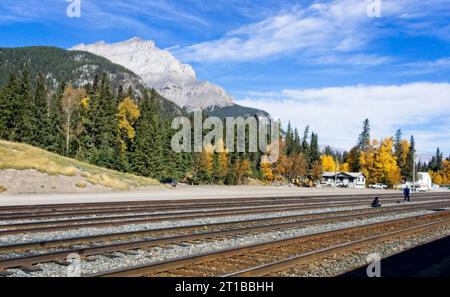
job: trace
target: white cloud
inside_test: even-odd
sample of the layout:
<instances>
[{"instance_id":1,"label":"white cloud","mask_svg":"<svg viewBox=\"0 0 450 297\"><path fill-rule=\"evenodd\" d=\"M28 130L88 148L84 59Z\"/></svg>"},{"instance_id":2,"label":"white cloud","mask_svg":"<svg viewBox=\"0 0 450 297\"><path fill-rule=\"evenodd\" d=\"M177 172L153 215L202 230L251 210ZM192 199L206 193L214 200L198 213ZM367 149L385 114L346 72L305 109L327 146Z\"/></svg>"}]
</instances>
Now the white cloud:
<instances>
[{"instance_id":1,"label":"white cloud","mask_svg":"<svg viewBox=\"0 0 450 297\"><path fill-rule=\"evenodd\" d=\"M371 86L363 85L300 90L290 89L265 94L257 93L252 93L236 102L239 104L263 109L271 113L273 117L282 119L284 126L289 119L293 125L301 128L309 124L313 130L318 132L321 139L321 144L328 144L338 147L350 148L354 144L361 129L362 121L366 118L371 120L374 137L379 138L390 136L399 128L403 129L405 133L412 133L416 134L419 149L433 151L436 146L440 146L450 152L450 119L448 111L448 105L450 101L450 83L414 83L413 84L382 86Z\"/></svg>"},{"instance_id":2,"label":"white cloud","mask_svg":"<svg viewBox=\"0 0 450 297\"><path fill-rule=\"evenodd\" d=\"M397 74L401 75L418 75L438 72L445 71L450 71L450 57L445 57L432 61L424 61L404 64L400 66L404 69Z\"/></svg>"},{"instance_id":3,"label":"white cloud","mask_svg":"<svg viewBox=\"0 0 450 297\"><path fill-rule=\"evenodd\" d=\"M349 63L353 65L377 65L388 61L389 57L378 57L370 53L370 45L378 38L391 34L409 34L444 35L438 31L449 25L445 22L439 21L449 13L441 10L449 4L449 0L433 0L425 4L421 1L411 0L382 0L381 18L369 18L367 12L368 7L371 1L357 0L336 0L332 1L316 1L308 6L297 6L289 10L282 11L257 23L247 25L230 32L220 39L198 43L173 52L184 61L250 61L264 58L281 56L295 53L300 60L305 61L324 63ZM391 24L398 28L392 30Z\"/></svg>"}]
</instances>

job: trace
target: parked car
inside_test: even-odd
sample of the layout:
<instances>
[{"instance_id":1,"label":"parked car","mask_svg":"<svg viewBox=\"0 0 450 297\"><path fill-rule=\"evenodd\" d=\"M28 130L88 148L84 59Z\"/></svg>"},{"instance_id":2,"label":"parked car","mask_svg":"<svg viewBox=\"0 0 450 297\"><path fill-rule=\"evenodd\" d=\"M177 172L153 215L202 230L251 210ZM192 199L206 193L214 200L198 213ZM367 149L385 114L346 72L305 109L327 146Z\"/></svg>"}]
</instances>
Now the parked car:
<instances>
[{"instance_id":1,"label":"parked car","mask_svg":"<svg viewBox=\"0 0 450 297\"><path fill-rule=\"evenodd\" d=\"M431 190L436 191L440 189L440 186L435 184L433 184Z\"/></svg>"},{"instance_id":2,"label":"parked car","mask_svg":"<svg viewBox=\"0 0 450 297\"><path fill-rule=\"evenodd\" d=\"M388 187L387 185L379 183L374 184L370 185L369 184L369 188L376 189L387 189Z\"/></svg>"},{"instance_id":3,"label":"parked car","mask_svg":"<svg viewBox=\"0 0 450 297\"><path fill-rule=\"evenodd\" d=\"M176 187L178 183L177 182L175 179L171 178L164 178L159 181L163 184L169 184L173 187Z\"/></svg>"}]
</instances>

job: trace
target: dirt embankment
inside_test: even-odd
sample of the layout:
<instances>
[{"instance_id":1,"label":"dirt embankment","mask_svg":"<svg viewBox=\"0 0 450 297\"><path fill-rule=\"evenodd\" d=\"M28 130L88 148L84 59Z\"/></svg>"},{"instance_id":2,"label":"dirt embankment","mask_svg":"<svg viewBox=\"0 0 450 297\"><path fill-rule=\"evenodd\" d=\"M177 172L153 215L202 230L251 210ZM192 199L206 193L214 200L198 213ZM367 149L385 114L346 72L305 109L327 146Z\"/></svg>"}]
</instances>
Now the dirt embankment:
<instances>
[{"instance_id":1,"label":"dirt embankment","mask_svg":"<svg viewBox=\"0 0 450 297\"><path fill-rule=\"evenodd\" d=\"M0 193L14 194L19 193L67 193L102 192L114 190L131 190L155 186L160 186L159 182L153 179L115 171L91 165L80 161L65 157L28 145L0 140Z\"/></svg>"}]
</instances>

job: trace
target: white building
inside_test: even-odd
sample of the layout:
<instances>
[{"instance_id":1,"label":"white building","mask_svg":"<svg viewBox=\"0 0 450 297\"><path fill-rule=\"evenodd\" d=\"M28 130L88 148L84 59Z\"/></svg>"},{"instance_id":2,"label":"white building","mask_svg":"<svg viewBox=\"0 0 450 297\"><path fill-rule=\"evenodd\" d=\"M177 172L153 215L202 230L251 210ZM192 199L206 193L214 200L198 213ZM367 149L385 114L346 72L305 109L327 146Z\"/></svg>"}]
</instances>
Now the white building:
<instances>
[{"instance_id":1,"label":"white building","mask_svg":"<svg viewBox=\"0 0 450 297\"><path fill-rule=\"evenodd\" d=\"M420 189L425 190L427 191L432 189L432 179L428 172L419 172L417 173L418 179L416 183L416 187L417 187Z\"/></svg>"},{"instance_id":2,"label":"white building","mask_svg":"<svg viewBox=\"0 0 450 297\"><path fill-rule=\"evenodd\" d=\"M364 174L360 172L324 172L322 175L321 184L327 186L334 186L335 182L338 187L359 188L366 188L366 178Z\"/></svg>"}]
</instances>

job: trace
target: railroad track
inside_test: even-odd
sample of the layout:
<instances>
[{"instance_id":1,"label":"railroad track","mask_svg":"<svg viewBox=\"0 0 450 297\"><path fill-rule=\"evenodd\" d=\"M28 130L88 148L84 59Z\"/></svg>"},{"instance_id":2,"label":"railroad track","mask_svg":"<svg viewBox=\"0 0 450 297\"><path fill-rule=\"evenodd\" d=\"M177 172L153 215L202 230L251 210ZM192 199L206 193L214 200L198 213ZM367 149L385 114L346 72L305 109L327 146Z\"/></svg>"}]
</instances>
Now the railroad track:
<instances>
[{"instance_id":1,"label":"railroad track","mask_svg":"<svg viewBox=\"0 0 450 297\"><path fill-rule=\"evenodd\" d=\"M254 208L245 207L240 209L218 210L203 210L191 212L180 212L161 214L138 214L109 217L72 218L56 220L41 220L29 222L12 223L8 224L2 223L0 226L0 237L14 234L29 233L58 231L72 229L95 227L102 227L117 226L131 224L136 224L151 223L165 221L174 221L190 219L207 218L226 216L258 214L289 211L297 211L317 209L326 207L331 208L365 206L370 201L360 202L354 202L350 201L342 204L337 203L314 205L309 205L301 204L297 205L271 206L265 206ZM444 195L435 197L440 201L450 201L448 196ZM385 199L384 202L394 202L398 200L394 198L391 200ZM419 201L427 201L432 198L428 198Z\"/></svg>"},{"instance_id":2,"label":"railroad track","mask_svg":"<svg viewBox=\"0 0 450 297\"><path fill-rule=\"evenodd\" d=\"M238 207L246 206L250 207L255 206L263 206L281 204L315 204L320 205L321 201L324 204L350 202L366 202L372 199L376 195L352 195L346 196L338 195L340 196L320 197L289 197L271 198L239 199L225 199L218 202L215 200L200 201L193 202L193 200L179 201L168 201L126 202L100 203L92 203L49 205L24 206L6 207L0 207L0 220L28 218L33 217L37 218L41 217L43 218L56 217L61 215L66 216L71 216L95 214L110 214L135 211L133 212L152 212L176 210L197 209L206 209ZM449 198L449 195L439 193L434 195L426 194L419 194L414 197L415 201L421 201L425 199ZM400 199L403 197L398 194L383 194L379 196L383 199Z\"/></svg>"},{"instance_id":3,"label":"railroad track","mask_svg":"<svg viewBox=\"0 0 450 297\"><path fill-rule=\"evenodd\" d=\"M90 256L115 252L122 252L137 249L143 249L158 246L163 246L184 243L196 243L200 240L206 242L221 240L238 236L274 231L279 231L347 221L351 221L420 210L450 207L450 201L445 203L435 203L397 206L380 209L363 209L347 211L328 212L306 215L302 215L223 223L210 224L206 226L200 225L188 226L112 234L55 240L0 246L0 257L4 259L0 261L0 270L16 267L28 267L35 264L48 262L63 261L69 255L75 253L85 258ZM23 256L6 258L8 252L28 252ZM92 245L88 247L78 248L70 247L79 244ZM58 248L58 251L50 251L51 248ZM30 252L34 249L40 252ZM120 243L111 243L115 240ZM146 237L149 239L141 239Z\"/></svg>"},{"instance_id":4,"label":"railroad track","mask_svg":"<svg viewBox=\"0 0 450 297\"><path fill-rule=\"evenodd\" d=\"M88 276L108 276L112 277L135 276L261 276L273 274L300 264L319 259L326 256L344 253L358 247L413 234L423 232L444 226L450 226L450 210L440 213L430 214L394 220L379 223L341 229L287 239L212 252L165 261L157 263L107 271L90 275Z\"/></svg>"},{"instance_id":5,"label":"railroad track","mask_svg":"<svg viewBox=\"0 0 450 297\"><path fill-rule=\"evenodd\" d=\"M444 223L442 217L450 216L448 211L442 210L450 208L450 195L442 193L416 195L414 199L415 203L391 206L375 209L360 206L367 206L375 195L292 197L224 199L219 202L215 200L194 200L134 202L92 203L28 206L0 207L0 240L5 242L16 235L90 228L116 227L125 225L155 223L165 221L170 222L228 216L251 215L259 215L255 218L244 220L237 216L233 221L204 224L200 222L193 225L175 226L156 229L112 233L59 239L51 239L52 233L45 234L47 240L0 245L0 276L12 268L19 268L25 271L33 271L39 269L34 264L53 263L59 265L67 265L66 256L75 253L90 262L91 256L133 253L134 250L145 250L157 247L163 250L172 246L191 246L198 243L206 244L246 236L253 236L260 238L262 234L300 229L316 226L331 226L336 223L349 222L356 224L358 219L368 219L406 213L412 213L424 210L436 210L436 213L416 217L417 222L428 220L421 225ZM249 269L285 260L290 257L272 254L272 258L263 260L254 265L223 273L225 275L239 272L248 273ZM400 194L388 194L382 195L378 194L384 204L403 200ZM268 214L280 212L279 217L260 218L261 214ZM155 275L172 275L172 271L164 271ZM328 232L340 234L342 229ZM189 274L189 268L183 272L178 275ZM378 223L365 227L376 226L385 226ZM401 220L395 220L395 225L400 224ZM289 236L300 233L288 232ZM283 213L294 210L294 214ZM403 222L413 220L405 218Z\"/></svg>"}]
</instances>

